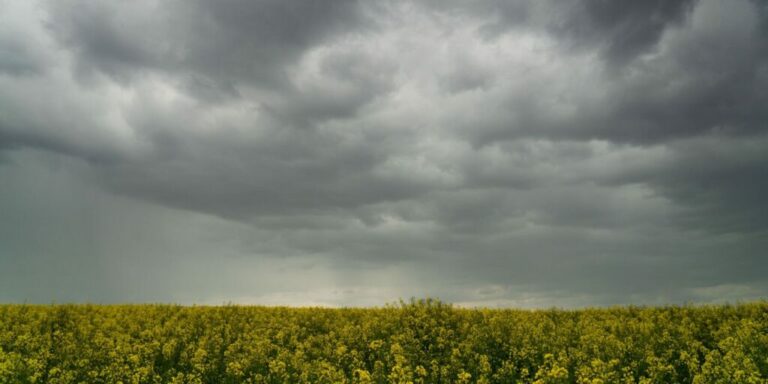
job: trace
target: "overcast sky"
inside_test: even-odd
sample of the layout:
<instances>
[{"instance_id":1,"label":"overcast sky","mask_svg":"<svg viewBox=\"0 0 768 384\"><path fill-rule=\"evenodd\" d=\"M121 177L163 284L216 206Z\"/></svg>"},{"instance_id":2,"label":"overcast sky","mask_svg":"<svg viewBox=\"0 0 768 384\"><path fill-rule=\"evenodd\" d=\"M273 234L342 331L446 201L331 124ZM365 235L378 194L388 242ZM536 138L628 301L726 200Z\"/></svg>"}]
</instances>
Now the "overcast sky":
<instances>
[{"instance_id":1,"label":"overcast sky","mask_svg":"<svg viewBox=\"0 0 768 384\"><path fill-rule=\"evenodd\" d=\"M36 0L0 0L0 302L149 302L314 305L380 305L402 298L431 296L464 305L533 307L735 301L768 297L768 2L755 0L649 1L466 1Z\"/></svg>"}]
</instances>

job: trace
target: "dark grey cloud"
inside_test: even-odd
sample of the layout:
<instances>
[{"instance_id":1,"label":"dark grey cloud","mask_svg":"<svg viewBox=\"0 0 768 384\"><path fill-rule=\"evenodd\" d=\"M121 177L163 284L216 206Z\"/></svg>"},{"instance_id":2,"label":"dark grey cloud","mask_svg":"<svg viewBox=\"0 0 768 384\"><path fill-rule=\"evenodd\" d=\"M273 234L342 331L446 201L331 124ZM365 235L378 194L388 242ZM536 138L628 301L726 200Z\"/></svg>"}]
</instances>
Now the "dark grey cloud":
<instances>
[{"instance_id":1,"label":"dark grey cloud","mask_svg":"<svg viewBox=\"0 0 768 384\"><path fill-rule=\"evenodd\" d=\"M738 233L747 232L764 233L768 228L768 223L762 213L762 208L765 204L764 197L768 191L766 161L768 161L766 135L747 138L731 138L719 136L708 136L670 143L670 153L655 164L648 164L646 168L640 168L606 177L609 183L624 183L634 181L641 181L652 186L656 192L673 200L681 207L685 207L687 211L679 217L687 228L706 228L719 232Z\"/></svg>"},{"instance_id":2,"label":"dark grey cloud","mask_svg":"<svg viewBox=\"0 0 768 384\"><path fill-rule=\"evenodd\" d=\"M765 5L754 1L652 1L621 5L604 1L358 2L225 1L105 2L81 0L23 2L0 1L0 160L0 300L147 301L357 304L378 304L400 297L432 295L466 304L540 306L730 300L766 296L766 203L768 51Z\"/></svg>"},{"instance_id":3,"label":"dark grey cloud","mask_svg":"<svg viewBox=\"0 0 768 384\"><path fill-rule=\"evenodd\" d=\"M563 20L561 26L555 27L557 33L572 35L575 39L592 41L612 64L623 64L655 47L666 29L674 27L684 22L695 5L696 0L658 1L634 2L630 4L622 4L600 0L576 2L574 15L569 15L567 20Z\"/></svg>"},{"instance_id":4,"label":"dark grey cloud","mask_svg":"<svg viewBox=\"0 0 768 384\"><path fill-rule=\"evenodd\" d=\"M684 23L696 4L696 0L655 1L636 2L628 4L599 0L585 0L565 3L558 1L532 2L519 1L507 2L481 2L476 9L482 16L494 20L482 25L482 31L489 36L493 36L526 28L536 28L553 35L572 49L597 51L602 57L612 65L624 65L640 55L654 49L666 30Z\"/></svg>"},{"instance_id":5,"label":"dark grey cloud","mask_svg":"<svg viewBox=\"0 0 768 384\"><path fill-rule=\"evenodd\" d=\"M50 3L51 15L48 26L53 34L74 53L79 69L86 72L98 71L124 82L147 72L161 71L184 77L197 86L203 84L220 92L236 95L235 86L252 85L282 87L287 80L284 66L290 64L307 50L339 34L351 34L373 26L356 1L335 1L329 4L295 1L251 1L231 0L215 3L207 1L173 1L149 5L124 2L113 4L87 0L74 0Z\"/></svg>"},{"instance_id":6,"label":"dark grey cloud","mask_svg":"<svg viewBox=\"0 0 768 384\"><path fill-rule=\"evenodd\" d=\"M490 69L482 77L466 69L461 76L478 79L494 78L495 89L485 90L492 102L478 98L478 103L471 108L485 108L485 116L467 121L460 118L458 128L479 146L494 141L526 137L577 140L597 139L645 145L716 132L737 135L749 135L765 131L766 78L765 71L768 55L760 7L747 1L728 5L714 2L645 2L629 5L598 1L586 1L555 5L545 2L534 5L517 2L507 3L515 17L501 17L494 22L496 32L489 39L499 45L510 39L531 56L530 62L508 64L504 78L489 77ZM487 4L474 12L475 17L490 18ZM449 84L467 80L447 78ZM463 128L473 123L473 130Z\"/></svg>"}]
</instances>

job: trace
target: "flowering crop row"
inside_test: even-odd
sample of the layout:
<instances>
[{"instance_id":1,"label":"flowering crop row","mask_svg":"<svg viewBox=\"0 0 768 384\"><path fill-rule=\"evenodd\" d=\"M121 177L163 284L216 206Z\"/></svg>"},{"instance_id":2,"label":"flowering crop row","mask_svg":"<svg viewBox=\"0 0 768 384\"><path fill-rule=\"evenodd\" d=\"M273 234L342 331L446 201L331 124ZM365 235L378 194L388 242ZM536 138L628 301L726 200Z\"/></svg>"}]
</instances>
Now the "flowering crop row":
<instances>
[{"instance_id":1,"label":"flowering crop row","mask_svg":"<svg viewBox=\"0 0 768 384\"><path fill-rule=\"evenodd\" d=\"M523 311L519 310L461 309L430 299L373 309L339 309L232 306L196 307L161 305L128 305L110 306L88 305L0 305L0 383L476 383L768 383L768 302L721 306L644 308L632 307L606 309Z\"/></svg>"}]
</instances>

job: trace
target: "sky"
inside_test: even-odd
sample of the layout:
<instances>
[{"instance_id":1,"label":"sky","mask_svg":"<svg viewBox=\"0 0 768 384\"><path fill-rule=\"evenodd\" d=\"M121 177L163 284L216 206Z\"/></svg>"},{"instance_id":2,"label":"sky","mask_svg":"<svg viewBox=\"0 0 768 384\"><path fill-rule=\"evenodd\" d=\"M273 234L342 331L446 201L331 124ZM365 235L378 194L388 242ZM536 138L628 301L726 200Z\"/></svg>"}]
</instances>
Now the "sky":
<instances>
[{"instance_id":1,"label":"sky","mask_svg":"<svg viewBox=\"0 0 768 384\"><path fill-rule=\"evenodd\" d=\"M266 0L0 0L0 302L59 303L63 302L377 306L412 297L436 297L459 305L532 308L730 302L768 298L768 2L759 0L655 0L630 2L530 0L320 1Z\"/></svg>"}]
</instances>

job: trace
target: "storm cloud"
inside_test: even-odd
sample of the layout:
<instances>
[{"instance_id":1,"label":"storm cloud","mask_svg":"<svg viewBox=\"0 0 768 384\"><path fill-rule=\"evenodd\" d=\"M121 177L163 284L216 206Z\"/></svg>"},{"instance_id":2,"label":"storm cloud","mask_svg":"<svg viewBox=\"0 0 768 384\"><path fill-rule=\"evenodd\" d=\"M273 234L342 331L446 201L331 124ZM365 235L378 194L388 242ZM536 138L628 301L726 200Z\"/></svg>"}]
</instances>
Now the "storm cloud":
<instances>
[{"instance_id":1,"label":"storm cloud","mask_svg":"<svg viewBox=\"0 0 768 384\"><path fill-rule=\"evenodd\" d=\"M569 306L753 299L768 296L768 201L768 8L759 1L650 1L627 4L602 1L330 1L190 1L0 0L0 301L66 301L379 305L401 297L430 295L466 305Z\"/></svg>"}]
</instances>

